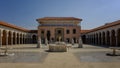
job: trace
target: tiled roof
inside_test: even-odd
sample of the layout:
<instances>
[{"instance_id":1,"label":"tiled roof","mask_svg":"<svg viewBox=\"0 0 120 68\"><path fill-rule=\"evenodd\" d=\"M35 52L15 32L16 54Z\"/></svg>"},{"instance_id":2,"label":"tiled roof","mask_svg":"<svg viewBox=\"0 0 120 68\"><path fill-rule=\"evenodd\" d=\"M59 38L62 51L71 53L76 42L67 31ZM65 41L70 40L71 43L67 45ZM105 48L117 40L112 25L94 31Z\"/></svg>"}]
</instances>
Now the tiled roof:
<instances>
[{"instance_id":1,"label":"tiled roof","mask_svg":"<svg viewBox=\"0 0 120 68\"><path fill-rule=\"evenodd\" d=\"M72 17L46 17L42 18L37 19L37 21L40 20L78 20L82 21L83 20L78 18Z\"/></svg>"},{"instance_id":2,"label":"tiled roof","mask_svg":"<svg viewBox=\"0 0 120 68\"><path fill-rule=\"evenodd\" d=\"M83 34L90 31L91 30L80 30L80 33Z\"/></svg>"},{"instance_id":3,"label":"tiled roof","mask_svg":"<svg viewBox=\"0 0 120 68\"><path fill-rule=\"evenodd\" d=\"M102 26L92 29L86 33L92 32L103 29L110 27L117 26L115 25L120 25L120 20L116 21L113 22L109 23L108 23Z\"/></svg>"},{"instance_id":4,"label":"tiled roof","mask_svg":"<svg viewBox=\"0 0 120 68\"><path fill-rule=\"evenodd\" d=\"M12 28L23 31L27 32L31 31L24 28L11 24L1 21L0 20L0 25Z\"/></svg>"},{"instance_id":5,"label":"tiled roof","mask_svg":"<svg viewBox=\"0 0 120 68\"><path fill-rule=\"evenodd\" d=\"M30 33L37 33L39 31L37 30L30 30Z\"/></svg>"}]
</instances>

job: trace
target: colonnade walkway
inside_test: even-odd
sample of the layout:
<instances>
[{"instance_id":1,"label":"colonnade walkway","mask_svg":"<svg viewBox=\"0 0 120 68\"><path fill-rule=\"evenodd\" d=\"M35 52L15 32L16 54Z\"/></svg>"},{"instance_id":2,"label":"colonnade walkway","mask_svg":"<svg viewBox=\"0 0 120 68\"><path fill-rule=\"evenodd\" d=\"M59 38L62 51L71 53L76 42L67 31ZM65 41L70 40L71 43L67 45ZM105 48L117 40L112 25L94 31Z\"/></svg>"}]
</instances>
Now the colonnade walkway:
<instances>
[{"instance_id":1,"label":"colonnade walkway","mask_svg":"<svg viewBox=\"0 0 120 68\"><path fill-rule=\"evenodd\" d=\"M44 45L40 48L36 48L37 45L35 44L28 44L24 45L16 45L12 46L12 48L7 51L10 53L15 53L15 55L17 55L18 52L19 54L24 52L24 55L20 54L22 55L19 57L26 57L25 54L27 54L27 57L29 57L24 59L22 58L23 59L19 58L22 60L20 61L18 61L19 59L15 59L14 61L15 62L10 61L10 60L9 57L6 57L6 59L9 59L9 60L6 60L10 62L8 62L4 63L4 60L1 61L1 59L4 59L2 58L1 57L0 55L0 68L102 68L100 67L105 68L120 68L120 59L119 61L120 56L115 57L109 56L104 55L108 52L111 52L111 50L107 48L101 47L90 45L83 45L83 48L77 48L77 45L75 45L66 52L46 52L46 51L48 48L49 47ZM34 61L34 57L38 58L39 56L41 58L38 59L43 59L40 61ZM31 60L32 58L32 61L26 61L26 59L30 59ZM33 53L37 53L36 55ZM30 53L30 55L28 54L27 53ZM15 56L15 58L17 57L18 56ZM120 50L116 51L119 52L119 51ZM44 56L42 57L40 56ZM3 58L5 59L5 57ZM15 60L16 60L17 60L16 62Z\"/></svg>"}]
</instances>

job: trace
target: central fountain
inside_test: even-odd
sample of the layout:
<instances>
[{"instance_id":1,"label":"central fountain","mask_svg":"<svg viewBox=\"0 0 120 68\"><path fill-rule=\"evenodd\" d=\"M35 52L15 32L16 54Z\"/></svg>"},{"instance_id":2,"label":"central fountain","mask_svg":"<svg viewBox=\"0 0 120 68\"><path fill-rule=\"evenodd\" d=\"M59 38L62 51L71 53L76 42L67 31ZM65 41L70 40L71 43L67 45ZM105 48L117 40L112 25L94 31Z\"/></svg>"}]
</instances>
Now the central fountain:
<instances>
[{"instance_id":1,"label":"central fountain","mask_svg":"<svg viewBox=\"0 0 120 68\"><path fill-rule=\"evenodd\" d=\"M52 52L66 52L67 50L67 48L65 42L61 42L61 36L59 36L59 41L57 42L54 43L56 44L49 44L49 51Z\"/></svg>"}]
</instances>

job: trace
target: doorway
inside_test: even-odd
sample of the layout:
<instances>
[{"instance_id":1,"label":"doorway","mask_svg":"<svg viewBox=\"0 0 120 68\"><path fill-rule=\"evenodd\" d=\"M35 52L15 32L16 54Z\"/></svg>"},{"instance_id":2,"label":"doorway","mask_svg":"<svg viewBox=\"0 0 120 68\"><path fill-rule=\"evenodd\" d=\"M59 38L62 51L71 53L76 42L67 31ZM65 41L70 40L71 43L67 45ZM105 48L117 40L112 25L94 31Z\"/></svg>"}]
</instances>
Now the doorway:
<instances>
[{"instance_id":1,"label":"doorway","mask_svg":"<svg viewBox=\"0 0 120 68\"><path fill-rule=\"evenodd\" d=\"M64 41L64 29L62 28L56 28L55 31L55 41Z\"/></svg>"}]
</instances>

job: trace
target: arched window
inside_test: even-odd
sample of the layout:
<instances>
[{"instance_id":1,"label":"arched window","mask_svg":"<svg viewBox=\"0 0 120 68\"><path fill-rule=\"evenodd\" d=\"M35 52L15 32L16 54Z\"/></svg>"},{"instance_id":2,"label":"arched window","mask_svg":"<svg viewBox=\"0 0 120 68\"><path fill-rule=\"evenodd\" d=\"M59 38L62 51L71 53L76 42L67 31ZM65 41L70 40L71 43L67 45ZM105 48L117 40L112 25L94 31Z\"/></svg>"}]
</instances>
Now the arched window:
<instances>
[{"instance_id":1,"label":"arched window","mask_svg":"<svg viewBox=\"0 0 120 68\"><path fill-rule=\"evenodd\" d=\"M33 42L34 44L37 43L37 36L35 35L32 36Z\"/></svg>"}]
</instances>

